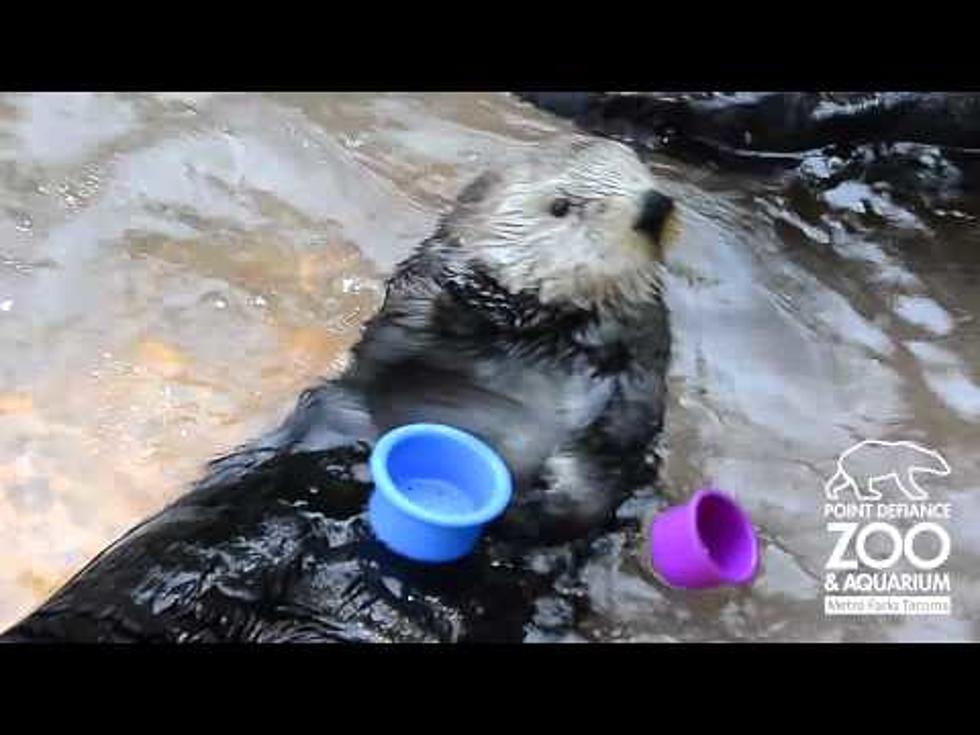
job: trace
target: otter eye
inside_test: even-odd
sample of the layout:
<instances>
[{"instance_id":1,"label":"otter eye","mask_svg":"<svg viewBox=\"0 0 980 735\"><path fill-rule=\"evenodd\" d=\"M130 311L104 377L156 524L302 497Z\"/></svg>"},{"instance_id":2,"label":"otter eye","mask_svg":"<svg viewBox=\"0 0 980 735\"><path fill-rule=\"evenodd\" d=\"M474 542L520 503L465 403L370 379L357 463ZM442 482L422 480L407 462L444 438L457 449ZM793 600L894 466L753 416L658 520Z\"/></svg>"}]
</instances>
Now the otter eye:
<instances>
[{"instance_id":1,"label":"otter eye","mask_svg":"<svg viewBox=\"0 0 980 735\"><path fill-rule=\"evenodd\" d=\"M556 217L563 217L568 214L572 203L566 198L558 198L553 200L550 206L550 213Z\"/></svg>"}]
</instances>

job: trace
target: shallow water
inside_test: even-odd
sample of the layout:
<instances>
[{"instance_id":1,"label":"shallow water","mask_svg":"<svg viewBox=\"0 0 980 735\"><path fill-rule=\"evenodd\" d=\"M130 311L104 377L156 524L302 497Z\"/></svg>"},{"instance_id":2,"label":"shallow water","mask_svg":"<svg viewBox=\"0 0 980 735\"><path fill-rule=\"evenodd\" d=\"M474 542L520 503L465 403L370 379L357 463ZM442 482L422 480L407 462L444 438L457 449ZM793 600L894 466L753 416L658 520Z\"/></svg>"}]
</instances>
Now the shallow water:
<instances>
[{"instance_id":1,"label":"shallow water","mask_svg":"<svg viewBox=\"0 0 980 735\"><path fill-rule=\"evenodd\" d=\"M37 94L0 96L0 404L0 629L27 612L116 536L178 494L200 471L201 463L277 422L311 380L338 372L361 324L381 302L383 276L430 231L438 214L484 162L572 127L500 94L380 95ZM683 235L669 254L668 293L675 339L661 485L674 502L710 482L737 497L757 521L764 543L762 572L752 588L693 594L667 590L647 573L643 543L616 534L601 541L583 576L591 608L579 625L581 638L610 640L980 640L980 355L980 233L977 202L968 198L933 218L903 207L861 182L847 182L827 192L816 211L802 217L779 175L732 174L653 155L650 164L682 206ZM952 615L939 617L826 617L822 607L823 569L834 542L823 519L823 485L841 452L864 438L911 439L943 452L953 472L928 484L936 499L952 502ZM642 497L623 509L646 519L661 503Z\"/></svg>"},{"instance_id":2,"label":"shallow water","mask_svg":"<svg viewBox=\"0 0 980 735\"><path fill-rule=\"evenodd\" d=\"M436 513L448 515L458 515L471 513L479 509L473 498L457 485L447 481L434 478L417 478L407 480L403 491L406 498L418 506Z\"/></svg>"}]
</instances>

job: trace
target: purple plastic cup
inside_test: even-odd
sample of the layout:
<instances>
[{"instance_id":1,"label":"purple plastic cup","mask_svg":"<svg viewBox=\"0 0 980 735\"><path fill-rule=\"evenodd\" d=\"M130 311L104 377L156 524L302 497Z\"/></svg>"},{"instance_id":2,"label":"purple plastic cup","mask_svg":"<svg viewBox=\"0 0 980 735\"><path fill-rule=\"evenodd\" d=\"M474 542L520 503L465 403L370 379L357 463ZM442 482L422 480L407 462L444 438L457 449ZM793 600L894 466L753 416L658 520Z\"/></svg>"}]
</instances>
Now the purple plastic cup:
<instances>
[{"instance_id":1,"label":"purple plastic cup","mask_svg":"<svg viewBox=\"0 0 980 735\"><path fill-rule=\"evenodd\" d=\"M655 571L671 586L692 589L700 589L728 585L744 584L753 578L758 564L758 541L748 516L731 498L714 489L704 489L695 493L687 503L670 508L654 518L650 531L651 561Z\"/></svg>"}]
</instances>

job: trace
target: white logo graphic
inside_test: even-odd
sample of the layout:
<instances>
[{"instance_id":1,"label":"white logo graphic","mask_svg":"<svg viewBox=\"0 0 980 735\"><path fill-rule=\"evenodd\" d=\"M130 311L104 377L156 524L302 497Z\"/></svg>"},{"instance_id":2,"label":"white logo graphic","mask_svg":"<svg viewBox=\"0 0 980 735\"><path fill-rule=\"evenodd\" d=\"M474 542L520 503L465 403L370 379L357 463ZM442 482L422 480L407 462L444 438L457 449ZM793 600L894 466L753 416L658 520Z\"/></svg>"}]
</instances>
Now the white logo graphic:
<instances>
[{"instance_id":1,"label":"white logo graphic","mask_svg":"<svg viewBox=\"0 0 980 735\"><path fill-rule=\"evenodd\" d=\"M891 479L901 492L912 501L928 500L929 494L916 483L916 475L920 473L946 476L950 474L950 468L944 457L938 452L908 441L863 440L842 453L837 460L837 470L824 486L828 500L838 500L841 489L850 488L858 501L880 500L882 493L875 487L876 483Z\"/></svg>"},{"instance_id":2,"label":"white logo graphic","mask_svg":"<svg viewBox=\"0 0 980 735\"><path fill-rule=\"evenodd\" d=\"M910 441L889 441L868 439L855 444L838 456L835 473L824 483L826 530L837 537L825 565L824 592L825 613L829 615L948 615L951 611L951 575L942 569L951 554L952 541L945 526L951 519L951 503L931 501L929 493L918 484L917 475L928 474L944 477L951 474L950 466L940 453ZM891 497L883 500L884 487ZM841 495L848 488L853 495Z\"/></svg>"}]
</instances>

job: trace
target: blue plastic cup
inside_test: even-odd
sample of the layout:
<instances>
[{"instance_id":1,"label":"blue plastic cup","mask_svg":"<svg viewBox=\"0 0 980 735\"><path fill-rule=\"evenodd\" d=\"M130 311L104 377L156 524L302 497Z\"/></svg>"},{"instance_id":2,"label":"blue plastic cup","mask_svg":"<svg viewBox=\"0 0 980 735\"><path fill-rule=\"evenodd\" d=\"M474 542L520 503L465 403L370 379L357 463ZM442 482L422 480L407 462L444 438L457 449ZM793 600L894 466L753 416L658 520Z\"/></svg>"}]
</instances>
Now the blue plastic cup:
<instances>
[{"instance_id":1,"label":"blue plastic cup","mask_svg":"<svg viewBox=\"0 0 980 735\"><path fill-rule=\"evenodd\" d=\"M369 502L369 521L377 538L395 552L414 560L433 563L446 562L464 557L473 550L485 525L503 513L512 496L512 478L504 462L492 449L474 436L453 427L437 424L418 423L403 426L386 433L377 441L370 457L370 467L375 487Z\"/></svg>"}]
</instances>

